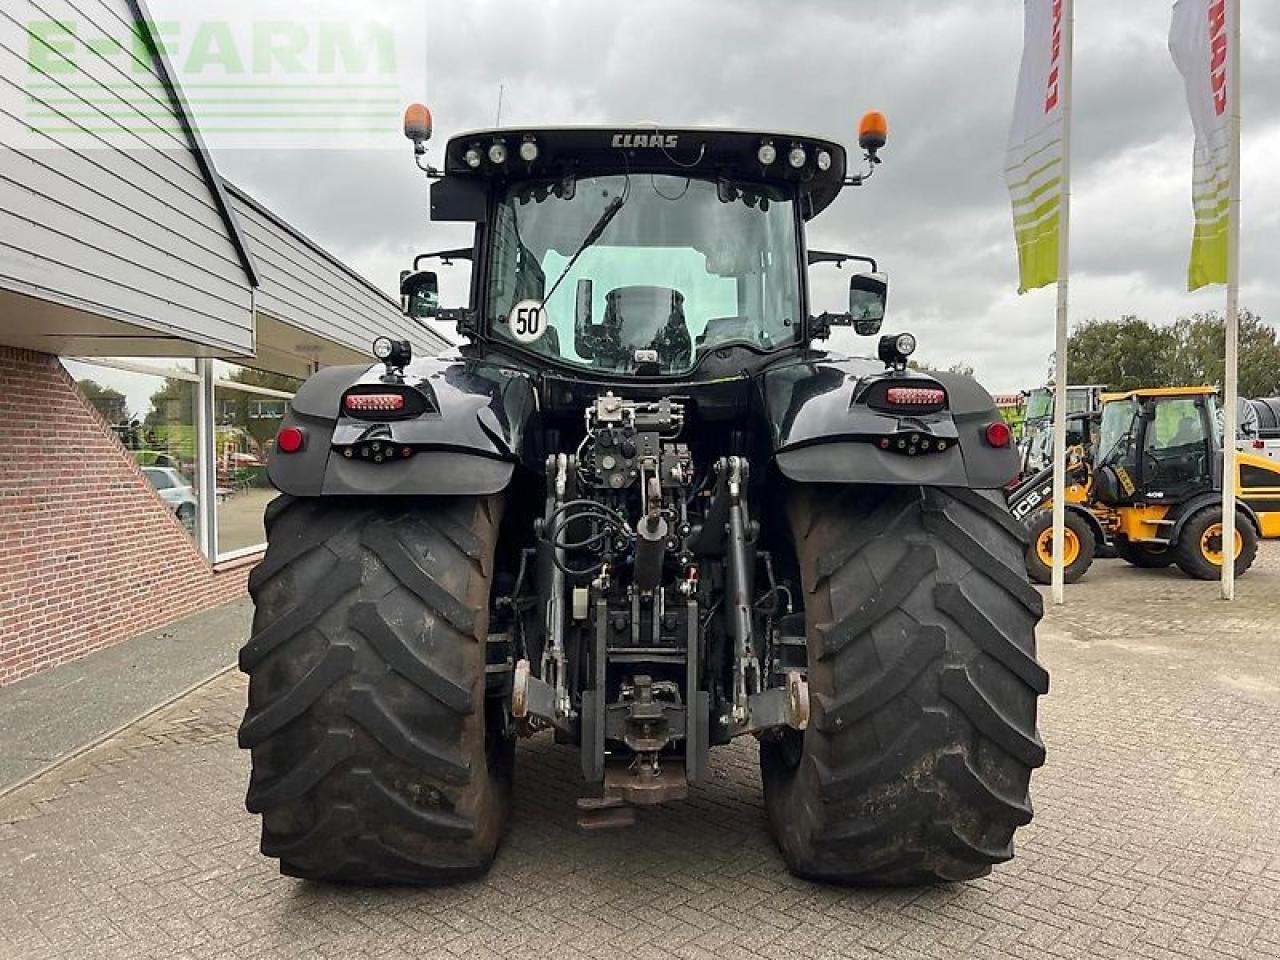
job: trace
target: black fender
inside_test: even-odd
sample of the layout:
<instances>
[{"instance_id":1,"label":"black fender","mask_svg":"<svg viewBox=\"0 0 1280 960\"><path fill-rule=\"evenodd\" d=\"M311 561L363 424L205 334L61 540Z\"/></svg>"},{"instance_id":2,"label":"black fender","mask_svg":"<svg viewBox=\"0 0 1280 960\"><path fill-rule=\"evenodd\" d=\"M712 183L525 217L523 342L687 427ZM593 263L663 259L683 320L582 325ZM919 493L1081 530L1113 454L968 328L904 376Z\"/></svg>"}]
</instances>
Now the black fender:
<instances>
[{"instance_id":1,"label":"black fender","mask_svg":"<svg viewBox=\"0 0 1280 960\"><path fill-rule=\"evenodd\" d=\"M405 370L402 378L388 378L383 365L326 367L309 378L292 399L281 427L299 426L306 436L302 449L293 454L274 449L268 465L269 477L277 489L295 496L360 495L421 495L494 494L508 487L517 465L527 456L537 456L525 450L530 421L537 415L538 405L534 387L524 373L494 364L455 356L417 358ZM412 390L422 397L422 412L407 419L375 420L353 417L343 412L343 397L354 388L374 389L379 386ZM344 457L340 451L368 437L373 429L395 450L412 449L412 456L380 463Z\"/></svg>"},{"instance_id":2,"label":"black fender","mask_svg":"<svg viewBox=\"0 0 1280 960\"><path fill-rule=\"evenodd\" d=\"M867 360L822 355L770 367L760 375L762 399L771 433L772 455L782 475L795 481L947 486L980 489L1002 489L1018 474L1019 460L1015 445L995 449L986 440L987 426L1002 419L991 397L973 378L958 374L885 370L883 364ZM924 412L892 410L877 402L889 385L941 386L948 396L945 408ZM910 446L898 453L897 440L916 436L929 447L909 456ZM880 445L888 439L888 450Z\"/></svg>"},{"instance_id":3,"label":"black fender","mask_svg":"<svg viewBox=\"0 0 1280 960\"><path fill-rule=\"evenodd\" d=\"M1221 507L1221 491L1207 491L1190 498L1176 507L1172 515L1175 523L1169 535L1170 550L1178 544L1182 531L1190 517L1206 507ZM1236 504L1236 513L1252 525L1259 538L1261 538L1261 522L1255 511L1247 504L1237 499Z\"/></svg>"}]
</instances>

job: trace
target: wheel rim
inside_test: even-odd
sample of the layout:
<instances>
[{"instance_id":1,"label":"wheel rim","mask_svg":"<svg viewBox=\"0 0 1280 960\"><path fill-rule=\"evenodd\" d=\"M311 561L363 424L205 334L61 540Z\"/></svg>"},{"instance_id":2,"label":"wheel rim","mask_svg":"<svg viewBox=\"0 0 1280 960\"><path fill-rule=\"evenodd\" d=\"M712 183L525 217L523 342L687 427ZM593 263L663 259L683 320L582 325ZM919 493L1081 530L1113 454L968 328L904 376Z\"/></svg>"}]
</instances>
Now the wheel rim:
<instances>
[{"instance_id":1,"label":"wheel rim","mask_svg":"<svg viewBox=\"0 0 1280 960\"><path fill-rule=\"evenodd\" d=\"M1221 523L1213 523L1206 528L1200 540L1201 553L1205 560L1216 566L1220 566L1224 563L1223 541L1223 528ZM1234 558L1239 558L1243 548L1243 538L1238 528L1234 533Z\"/></svg>"},{"instance_id":2,"label":"wheel rim","mask_svg":"<svg viewBox=\"0 0 1280 960\"><path fill-rule=\"evenodd\" d=\"M1039 559L1047 566L1051 566L1053 562L1053 530L1051 526L1042 532L1037 541L1036 548ZM1072 564L1078 559L1080 551L1080 543L1074 531L1068 527L1064 527L1064 552L1063 561L1064 567Z\"/></svg>"}]
</instances>

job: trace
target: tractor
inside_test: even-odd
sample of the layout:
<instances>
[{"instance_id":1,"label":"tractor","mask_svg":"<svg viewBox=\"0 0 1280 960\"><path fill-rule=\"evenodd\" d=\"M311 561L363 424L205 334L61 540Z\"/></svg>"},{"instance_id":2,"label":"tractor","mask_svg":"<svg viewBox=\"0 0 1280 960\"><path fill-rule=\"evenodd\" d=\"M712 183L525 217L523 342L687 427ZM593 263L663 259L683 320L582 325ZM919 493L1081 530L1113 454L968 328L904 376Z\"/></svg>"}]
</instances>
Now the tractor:
<instances>
[{"instance_id":1,"label":"tractor","mask_svg":"<svg viewBox=\"0 0 1280 960\"><path fill-rule=\"evenodd\" d=\"M1081 443L1068 450L1064 548L1064 580L1072 583L1085 574L1100 549L1111 548L1120 558L1137 567L1158 568L1176 564L1186 575L1203 580L1218 579L1225 555L1221 507L1222 474L1221 413L1213 386L1138 389L1102 395L1101 415L1075 414ZM1253 563L1260 538L1280 537L1280 466L1264 457L1241 451L1236 454L1237 513L1233 551L1236 575L1243 575ZM1047 467L1009 493L1010 511L1028 527L1027 567L1033 580L1048 584L1052 561L1051 497L1052 469Z\"/></svg>"},{"instance_id":2,"label":"tractor","mask_svg":"<svg viewBox=\"0 0 1280 960\"><path fill-rule=\"evenodd\" d=\"M874 111L860 124L858 172L837 141L778 132L650 126L489 128L449 138L439 169L427 159L431 114L414 105L404 127L430 183L431 219L472 225L472 246L422 255L400 280L404 311L416 321L454 323L464 343L446 356L415 356L408 341L375 340L370 364L322 368L300 387L279 429L268 473L282 495L267 510L268 552L252 574L253 631L239 658L250 688L238 742L252 753L247 809L261 816L261 850L292 877L361 884L442 884L476 878L489 869L509 824L517 738L543 733L577 749L581 780L573 816L586 829L631 825L637 808L680 801L714 776L708 753L743 737L757 740L766 816L783 859L797 876L838 883L904 884L974 879L1013 855L1014 830L1030 821L1029 776L1046 759L1035 716L1049 677L1034 655L1042 602L1023 568L1024 527L1008 513L1003 488L1019 470L1010 432L986 391L969 376L909 370L913 335L880 335L874 357L854 358L820 348L836 326L879 335L889 282L872 257L806 248L806 224L877 169L888 126ZM858 262L837 311L816 311L809 273ZM431 259L472 264L468 304L444 309Z\"/></svg>"},{"instance_id":3,"label":"tractor","mask_svg":"<svg viewBox=\"0 0 1280 960\"><path fill-rule=\"evenodd\" d=\"M1026 393L1019 449L1022 460L1020 478L1025 480L1052 464L1052 430L1054 407L1054 387L1050 385L1036 388ZM1087 427L1089 420L1097 414L1101 405L1101 397L1107 387L1099 385L1069 385L1066 389L1067 394L1068 446L1087 442Z\"/></svg>"}]
</instances>

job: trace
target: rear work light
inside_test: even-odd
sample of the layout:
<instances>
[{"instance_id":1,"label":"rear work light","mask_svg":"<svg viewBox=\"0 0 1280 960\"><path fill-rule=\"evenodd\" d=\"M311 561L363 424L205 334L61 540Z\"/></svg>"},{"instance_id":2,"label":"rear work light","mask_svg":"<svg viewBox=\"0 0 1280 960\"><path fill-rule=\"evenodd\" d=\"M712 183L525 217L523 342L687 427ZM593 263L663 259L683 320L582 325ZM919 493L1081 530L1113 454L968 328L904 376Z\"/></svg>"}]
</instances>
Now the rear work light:
<instances>
[{"instance_id":1,"label":"rear work light","mask_svg":"<svg viewBox=\"0 0 1280 960\"><path fill-rule=\"evenodd\" d=\"M917 387L890 387L886 393L886 400L890 405L899 406L939 406L945 404L946 396L945 391L939 388Z\"/></svg>"},{"instance_id":2,"label":"rear work light","mask_svg":"<svg viewBox=\"0 0 1280 960\"><path fill-rule=\"evenodd\" d=\"M398 393L364 393L364 394L348 394L345 399L345 410L358 413L377 412L399 412L405 408L405 397Z\"/></svg>"}]
</instances>

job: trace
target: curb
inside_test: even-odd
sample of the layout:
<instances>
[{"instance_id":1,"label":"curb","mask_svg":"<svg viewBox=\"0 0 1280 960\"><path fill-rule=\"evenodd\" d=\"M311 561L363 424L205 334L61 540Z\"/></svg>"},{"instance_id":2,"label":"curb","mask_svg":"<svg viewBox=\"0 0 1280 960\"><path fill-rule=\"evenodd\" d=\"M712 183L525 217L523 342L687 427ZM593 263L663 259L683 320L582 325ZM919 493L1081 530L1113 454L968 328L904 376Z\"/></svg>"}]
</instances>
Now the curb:
<instances>
[{"instance_id":1,"label":"curb","mask_svg":"<svg viewBox=\"0 0 1280 960\"><path fill-rule=\"evenodd\" d=\"M139 723L221 677L236 668L236 663L233 662L202 679L119 725L105 732L11 784L0 788L0 801L4 800L12 793L52 772L67 763L83 755Z\"/></svg>"}]
</instances>

